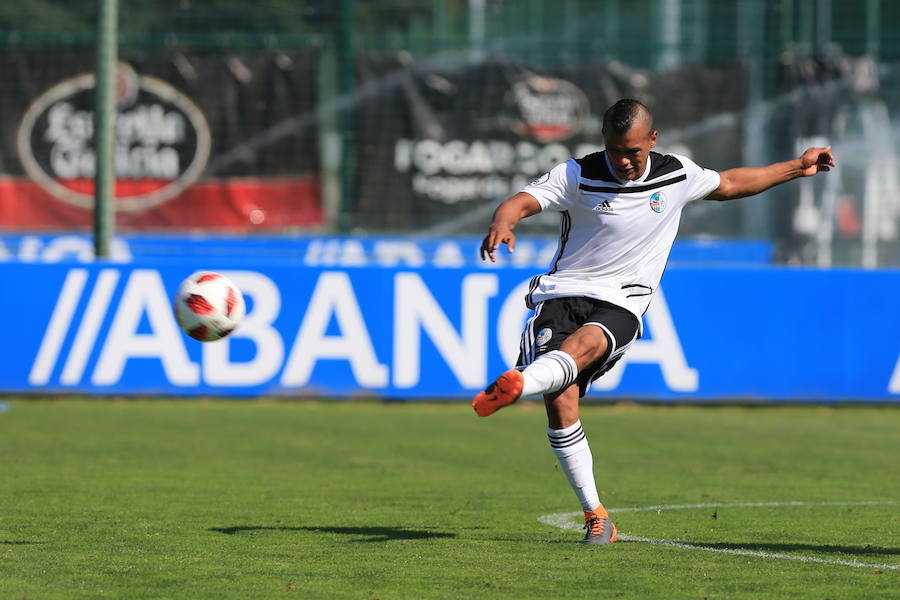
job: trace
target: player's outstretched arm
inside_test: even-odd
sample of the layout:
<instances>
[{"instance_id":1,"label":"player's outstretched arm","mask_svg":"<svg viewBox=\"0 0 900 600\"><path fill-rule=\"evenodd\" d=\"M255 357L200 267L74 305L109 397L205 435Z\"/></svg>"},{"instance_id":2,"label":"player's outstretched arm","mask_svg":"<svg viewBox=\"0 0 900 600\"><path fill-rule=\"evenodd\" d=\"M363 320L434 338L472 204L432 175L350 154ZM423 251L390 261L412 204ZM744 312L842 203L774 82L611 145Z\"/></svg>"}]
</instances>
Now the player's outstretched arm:
<instances>
[{"instance_id":1,"label":"player's outstretched arm","mask_svg":"<svg viewBox=\"0 0 900 600\"><path fill-rule=\"evenodd\" d=\"M754 195L773 187L800 177L805 177L828 171L836 165L830 146L809 148L799 157L794 160L776 163L763 167L748 167L732 169L720 172L720 186L706 198L712 200L729 200Z\"/></svg>"},{"instance_id":2,"label":"player's outstretched arm","mask_svg":"<svg viewBox=\"0 0 900 600\"><path fill-rule=\"evenodd\" d=\"M515 242L515 237L513 230L520 220L529 216L536 214L541 211L541 206L533 196L524 192L519 192L499 205L495 211L487 234L483 240L480 250L481 260L489 258L491 262L496 262L495 253L500 244L506 244L510 253L514 252Z\"/></svg>"}]
</instances>

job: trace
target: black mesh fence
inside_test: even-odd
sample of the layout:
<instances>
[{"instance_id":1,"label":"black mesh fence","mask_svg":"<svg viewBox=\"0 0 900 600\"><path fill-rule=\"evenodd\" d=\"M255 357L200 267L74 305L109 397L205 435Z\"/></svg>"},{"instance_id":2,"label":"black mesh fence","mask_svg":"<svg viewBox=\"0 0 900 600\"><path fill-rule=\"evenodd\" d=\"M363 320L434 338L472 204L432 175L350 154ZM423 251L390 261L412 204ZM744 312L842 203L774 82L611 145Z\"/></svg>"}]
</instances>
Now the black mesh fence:
<instances>
[{"instance_id":1,"label":"black mesh fence","mask_svg":"<svg viewBox=\"0 0 900 600\"><path fill-rule=\"evenodd\" d=\"M234 2L121 2L116 165L117 229L126 232L191 231L291 235L311 233L479 234L495 204L559 162L603 147L598 122L606 107L620 97L636 97L652 108L660 134L659 150L687 154L706 167L719 169L791 159L806 145L831 143L841 166L827 178L792 183L749 201L691 205L682 223L682 237L759 238L774 242L780 262L814 264L900 264L897 254L898 136L900 38L890 23L899 9L888 1L870 1L854 12L836 0L809 11L797 3L696 0L623 2L581 0L467 3L461 0L345 2L269 2L252 8ZM0 94L0 232L90 230L93 187L92 107L95 1L48 2L0 11L0 63L6 78ZM553 232L553 219L537 218L529 225L536 234Z\"/></svg>"}]
</instances>

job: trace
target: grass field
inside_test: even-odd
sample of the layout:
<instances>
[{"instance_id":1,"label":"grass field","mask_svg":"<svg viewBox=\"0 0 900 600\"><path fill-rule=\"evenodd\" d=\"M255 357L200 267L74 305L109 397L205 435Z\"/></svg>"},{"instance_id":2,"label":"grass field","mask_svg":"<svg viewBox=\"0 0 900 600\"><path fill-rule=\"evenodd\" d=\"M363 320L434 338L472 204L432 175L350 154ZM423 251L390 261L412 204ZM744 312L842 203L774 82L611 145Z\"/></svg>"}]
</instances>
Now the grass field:
<instances>
[{"instance_id":1,"label":"grass field","mask_svg":"<svg viewBox=\"0 0 900 600\"><path fill-rule=\"evenodd\" d=\"M227 401L7 401L10 410L0 413L0 599L153 598L217 599L320 598L390 599L465 598L900 599L900 417L898 408L588 406L581 416L594 451L598 484L608 508L643 508L612 513L621 533L639 539L602 547L583 547L572 514L579 508L546 442L543 408L532 404L511 407L487 419L476 418L466 404L405 404ZM692 508L646 509L658 506L700 505ZM794 501L795 505L737 506Z\"/></svg>"}]
</instances>

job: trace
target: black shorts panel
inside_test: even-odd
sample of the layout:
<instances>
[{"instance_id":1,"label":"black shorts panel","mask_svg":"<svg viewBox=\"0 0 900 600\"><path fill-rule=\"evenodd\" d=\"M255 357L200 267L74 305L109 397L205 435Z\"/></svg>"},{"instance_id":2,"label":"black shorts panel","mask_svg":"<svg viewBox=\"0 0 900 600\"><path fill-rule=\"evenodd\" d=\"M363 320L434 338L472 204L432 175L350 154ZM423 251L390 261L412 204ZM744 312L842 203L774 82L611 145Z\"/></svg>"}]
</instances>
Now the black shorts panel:
<instances>
[{"instance_id":1,"label":"black shorts panel","mask_svg":"<svg viewBox=\"0 0 900 600\"><path fill-rule=\"evenodd\" d=\"M547 352L560 349L565 339L582 326L590 324L598 326L603 330L608 342L605 354L579 372L577 379L581 397L585 394L591 383L610 369L619 360L638 333L639 323L634 314L623 308L608 302L585 297L565 297L544 301L537 305L523 332L517 366L523 368Z\"/></svg>"}]
</instances>

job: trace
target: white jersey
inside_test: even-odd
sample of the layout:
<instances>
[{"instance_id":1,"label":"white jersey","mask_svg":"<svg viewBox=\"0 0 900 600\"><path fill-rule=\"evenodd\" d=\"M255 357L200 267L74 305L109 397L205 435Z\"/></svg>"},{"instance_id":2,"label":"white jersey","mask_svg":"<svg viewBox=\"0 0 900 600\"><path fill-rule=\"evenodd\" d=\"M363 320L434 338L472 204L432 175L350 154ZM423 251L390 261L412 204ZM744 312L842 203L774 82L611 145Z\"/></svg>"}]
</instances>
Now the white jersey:
<instances>
[{"instance_id":1,"label":"white jersey","mask_svg":"<svg viewBox=\"0 0 900 600\"><path fill-rule=\"evenodd\" d=\"M561 233L558 249L548 272L532 279L526 302L531 309L542 301L557 297L584 296L606 301L625 308L634 314L640 322L662 277L678 228L682 210L688 202L706 197L720 185L718 172L700 167L687 157L651 152L643 175L636 180L622 181L615 177L604 152L598 152L579 159L569 159L521 190L535 197L543 210L555 210L561 212Z\"/></svg>"}]
</instances>

